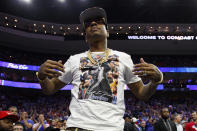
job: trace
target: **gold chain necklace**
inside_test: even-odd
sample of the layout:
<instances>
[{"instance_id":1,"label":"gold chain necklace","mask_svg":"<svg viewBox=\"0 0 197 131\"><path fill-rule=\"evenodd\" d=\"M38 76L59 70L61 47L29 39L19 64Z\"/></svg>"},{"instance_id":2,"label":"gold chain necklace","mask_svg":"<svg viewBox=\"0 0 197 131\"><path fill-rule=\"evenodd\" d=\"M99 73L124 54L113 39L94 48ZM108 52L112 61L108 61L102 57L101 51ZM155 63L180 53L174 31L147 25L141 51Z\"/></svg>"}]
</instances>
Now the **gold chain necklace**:
<instances>
[{"instance_id":1,"label":"gold chain necklace","mask_svg":"<svg viewBox=\"0 0 197 131\"><path fill-rule=\"evenodd\" d=\"M95 61L92 57L90 49L88 52L88 57L90 61L94 64L99 64L100 62L100 66L103 62L107 61L107 59L109 55L111 50L110 49L106 49L104 53L106 55L104 57L99 60L99 62Z\"/></svg>"}]
</instances>

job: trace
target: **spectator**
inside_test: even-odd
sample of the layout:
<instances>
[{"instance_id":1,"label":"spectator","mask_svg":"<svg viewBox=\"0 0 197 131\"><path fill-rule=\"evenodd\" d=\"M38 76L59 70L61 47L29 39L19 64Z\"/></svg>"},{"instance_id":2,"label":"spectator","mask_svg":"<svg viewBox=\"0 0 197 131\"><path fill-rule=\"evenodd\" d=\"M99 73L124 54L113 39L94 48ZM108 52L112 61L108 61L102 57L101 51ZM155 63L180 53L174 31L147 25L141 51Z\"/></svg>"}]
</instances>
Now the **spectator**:
<instances>
[{"instance_id":1,"label":"spectator","mask_svg":"<svg viewBox=\"0 0 197 131\"><path fill-rule=\"evenodd\" d=\"M169 120L169 112L168 108L162 108L161 113L161 119L156 123L155 123L154 127L154 131L177 131L177 129L175 123L173 121Z\"/></svg>"},{"instance_id":2,"label":"spectator","mask_svg":"<svg viewBox=\"0 0 197 131\"><path fill-rule=\"evenodd\" d=\"M195 111L193 111L191 117L192 115L191 119L192 118L190 123L186 124L185 129L185 131L193 131L194 129L192 128L195 128L195 122L197 119L197 112Z\"/></svg>"},{"instance_id":3,"label":"spectator","mask_svg":"<svg viewBox=\"0 0 197 131\"><path fill-rule=\"evenodd\" d=\"M140 131L146 131L146 121L144 121L142 120L140 124Z\"/></svg>"},{"instance_id":4,"label":"spectator","mask_svg":"<svg viewBox=\"0 0 197 131\"><path fill-rule=\"evenodd\" d=\"M55 126L57 121L55 120L51 120L51 122L50 126L46 128L46 131L59 131L59 129L56 129Z\"/></svg>"},{"instance_id":5,"label":"spectator","mask_svg":"<svg viewBox=\"0 0 197 131\"><path fill-rule=\"evenodd\" d=\"M174 117L174 123L176 124L177 130L178 131L183 131L183 126L181 125L181 121L182 119L180 114L176 114Z\"/></svg>"},{"instance_id":6,"label":"spectator","mask_svg":"<svg viewBox=\"0 0 197 131\"><path fill-rule=\"evenodd\" d=\"M19 122L18 122L14 124L13 127L13 131L24 131L23 125Z\"/></svg>"},{"instance_id":7,"label":"spectator","mask_svg":"<svg viewBox=\"0 0 197 131\"><path fill-rule=\"evenodd\" d=\"M28 115L27 112L22 112L21 117L21 122L23 126L26 131L32 131L32 127L34 123L31 119L28 119Z\"/></svg>"},{"instance_id":8,"label":"spectator","mask_svg":"<svg viewBox=\"0 0 197 131\"><path fill-rule=\"evenodd\" d=\"M132 124L132 122L131 117L127 114L125 114L124 117L125 122L124 131L135 131L134 124Z\"/></svg>"},{"instance_id":9,"label":"spectator","mask_svg":"<svg viewBox=\"0 0 197 131\"><path fill-rule=\"evenodd\" d=\"M140 125L143 120L142 121L142 116L140 114L138 117L137 124Z\"/></svg>"},{"instance_id":10,"label":"spectator","mask_svg":"<svg viewBox=\"0 0 197 131\"><path fill-rule=\"evenodd\" d=\"M5 88L0 88L0 110L5 110L12 106L12 105L16 105L18 112L26 111L29 115L30 120L37 118L37 114L41 113L43 112L45 116L45 120L48 121L49 119L54 121L57 119L65 120L69 114L68 108L70 99L70 91L61 91L56 94L52 96L44 96L40 90L23 89L17 88ZM180 115L184 117L181 123L184 129L184 126L188 121L193 119L195 113L191 113L193 109L197 109L197 105L196 96L195 92L190 92L189 95L184 92L171 92L167 93L157 92L148 102L143 102L138 100L132 95L125 90L125 95L126 113L130 116L142 116L142 120L146 120L147 115L148 116L152 117L153 121L154 121L152 125L158 121L160 117L160 113L159 112L163 106L169 107L170 104L174 107L170 111L175 113L174 115L172 112L171 117L169 114L169 118L172 119L172 116L176 117L176 112L181 114ZM66 97L66 101L58 101L61 99L65 99ZM148 128L149 119L146 124ZM36 121L33 123L37 123L37 119ZM135 118L138 119L138 117ZM54 126L55 128L55 123Z\"/></svg>"},{"instance_id":11,"label":"spectator","mask_svg":"<svg viewBox=\"0 0 197 131\"><path fill-rule=\"evenodd\" d=\"M12 131L13 129L13 123L17 121L19 120L17 119L19 119L17 115L9 111L0 111L0 131Z\"/></svg>"},{"instance_id":12,"label":"spectator","mask_svg":"<svg viewBox=\"0 0 197 131\"><path fill-rule=\"evenodd\" d=\"M49 128L49 124L46 123L48 122L46 122L43 114L39 114L38 119L38 123L35 123L33 126L33 131L44 131L48 126Z\"/></svg>"},{"instance_id":13,"label":"spectator","mask_svg":"<svg viewBox=\"0 0 197 131\"><path fill-rule=\"evenodd\" d=\"M16 106L12 106L7 109L14 114L18 115L18 111Z\"/></svg>"},{"instance_id":14,"label":"spectator","mask_svg":"<svg viewBox=\"0 0 197 131\"><path fill-rule=\"evenodd\" d=\"M55 128L57 129L61 129L63 126L63 121L59 119L60 120L57 120Z\"/></svg>"},{"instance_id":15,"label":"spectator","mask_svg":"<svg viewBox=\"0 0 197 131\"><path fill-rule=\"evenodd\" d=\"M149 117L147 122L146 123L146 131L154 131L153 128L153 121L152 117Z\"/></svg>"},{"instance_id":16,"label":"spectator","mask_svg":"<svg viewBox=\"0 0 197 131\"><path fill-rule=\"evenodd\" d=\"M140 129L140 127L135 123L137 123L137 119L134 117L132 118L132 122L134 125L134 129L137 131L141 130Z\"/></svg>"}]
</instances>

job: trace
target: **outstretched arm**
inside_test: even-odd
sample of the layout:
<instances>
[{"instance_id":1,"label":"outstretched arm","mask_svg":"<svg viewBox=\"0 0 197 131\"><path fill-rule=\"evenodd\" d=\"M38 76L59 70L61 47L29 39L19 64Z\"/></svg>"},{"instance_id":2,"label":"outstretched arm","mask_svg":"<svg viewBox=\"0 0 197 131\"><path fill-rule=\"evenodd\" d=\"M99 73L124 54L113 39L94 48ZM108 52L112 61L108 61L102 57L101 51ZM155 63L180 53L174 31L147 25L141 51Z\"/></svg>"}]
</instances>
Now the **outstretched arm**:
<instances>
[{"instance_id":1,"label":"outstretched arm","mask_svg":"<svg viewBox=\"0 0 197 131\"><path fill-rule=\"evenodd\" d=\"M139 77L143 77L151 81L147 84L145 86L141 80L137 82L128 84L128 86L131 90L134 95L138 98L144 100L146 100L150 98L155 92L158 84L160 84L163 80L163 74L161 72L155 65L147 63L141 57L140 62L140 63L135 65L133 71L134 75L138 75Z\"/></svg>"}]
</instances>

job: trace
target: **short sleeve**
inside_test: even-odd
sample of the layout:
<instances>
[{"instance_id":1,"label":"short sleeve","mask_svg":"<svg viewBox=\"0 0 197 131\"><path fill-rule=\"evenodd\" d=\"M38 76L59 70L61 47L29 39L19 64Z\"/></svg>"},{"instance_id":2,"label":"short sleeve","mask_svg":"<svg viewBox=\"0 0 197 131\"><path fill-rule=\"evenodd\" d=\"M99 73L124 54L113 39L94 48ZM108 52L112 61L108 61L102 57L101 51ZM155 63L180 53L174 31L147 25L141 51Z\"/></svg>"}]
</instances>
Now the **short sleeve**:
<instances>
[{"instance_id":1,"label":"short sleeve","mask_svg":"<svg viewBox=\"0 0 197 131\"><path fill-rule=\"evenodd\" d=\"M64 65L64 71L66 72L62 72L61 71L62 75L58 77L58 79L66 84L70 83L72 80L72 59L71 58L73 57L70 57Z\"/></svg>"},{"instance_id":2,"label":"short sleeve","mask_svg":"<svg viewBox=\"0 0 197 131\"><path fill-rule=\"evenodd\" d=\"M50 126L49 124L45 124L46 128Z\"/></svg>"},{"instance_id":3,"label":"short sleeve","mask_svg":"<svg viewBox=\"0 0 197 131\"><path fill-rule=\"evenodd\" d=\"M33 128L37 127L38 123L36 123L32 125L32 129Z\"/></svg>"},{"instance_id":4,"label":"short sleeve","mask_svg":"<svg viewBox=\"0 0 197 131\"><path fill-rule=\"evenodd\" d=\"M124 72L125 80L126 84L134 83L141 80L141 77L140 79L137 75L133 75L135 74L131 71L134 69L134 65L132 60L130 56L128 55L126 55L126 59L124 59L125 71Z\"/></svg>"}]
</instances>

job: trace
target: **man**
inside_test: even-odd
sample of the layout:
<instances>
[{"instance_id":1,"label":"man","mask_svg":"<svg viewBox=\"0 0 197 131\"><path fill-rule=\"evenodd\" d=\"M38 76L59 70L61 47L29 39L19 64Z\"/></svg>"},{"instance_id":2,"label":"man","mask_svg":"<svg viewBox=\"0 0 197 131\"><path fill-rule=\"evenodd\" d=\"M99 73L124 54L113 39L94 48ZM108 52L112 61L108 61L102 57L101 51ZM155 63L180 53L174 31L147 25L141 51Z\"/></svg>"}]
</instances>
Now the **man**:
<instances>
[{"instance_id":1,"label":"man","mask_svg":"<svg viewBox=\"0 0 197 131\"><path fill-rule=\"evenodd\" d=\"M140 131L146 131L146 121L142 120L142 122L140 124Z\"/></svg>"},{"instance_id":2,"label":"man","mask_svg":"<svg viewBox=\"0 0 197 131\"><path fill-rule=\"evenodd\" d=\"M189 130L188 129L184 131L187 131L197 131L197 119L193 121L194 125L192 125L189 129Z\"/></svg>"},{"instance_id":3,"label":"man","mask_svg":"<svg viewBox=\"0 0 197 131\"><path fill-rule=\"evenodd\" d=\"M0 111L0 131L12 131L13 129L13 123L17 121L19 120L17 119L19 119L17 115L12 113L13 112L5 111Z\"/></svg>"},{"instance_id":4,"label":"man","mask_svg":"<svg viewBox=\"0 0 197 131\"><path fill-rule=\"evenodd\" d=\"M32 131L32 127L34 123L33 120L29 119L28 116L27 112L22 112L21 115L21 122L23 126L26 131Z\"/></svg>"},{"instance_id":5,"label":"man","mask_svg":"<svg viewBox=\"0 0 197 131\"><path fill-rule=\"evenodd\" d=\"M133 123L134 129L135 131L139 131L140 129L139 125L137 123L138 119L137 121L137 118L133 117L131 120L132 125Z\"/></svg>"},{"instance_id":6,"label":"man","mask_svg":"<svg viewBox=\"0 0 197 131\"><path fill-rule=\"evenodd\" d=\"M176 114L174 117L174 123L176 124L177 130L178 131L183 131L183 125L182 127L181 122L182 118L180 114Z\"/></svg>"},{"instance_id":7,"label":"man","mask_svg":"<svg viewBox=\"0 0 197 131\"><path fill-rule=\"evenodd\" d=\"M143 120L142 121L142 116L140 114L138 117L137 124L140 125Z\"/></svg>"},{"instance_id":8,"label":"man","mask_svg":"<svg viewBox=\"0 0 197 131\"><path fill-rule=\"evenodd\" d=\"M123 118L124 118L125 122L124 129L124 131L138 131L136 130L135 129L134 124L132 123L130 115L126 114L125 114Z\"/></svg>"},{"instance_id":9,"label":"man","mask_svg":"<svg viewBox=\"0 0 197 131\"><path fill-rule=\"evenodd\" d=\"M150 116L149 115L148 121L146 123L146 131L154 131L153 126L153 118Z\"/></svg>"},{"instance_id":10,"label":"man","mask_svg":"<svg viewBox=\"0 0 197 131\"><path fill-rule=\"evenodd\" d=\"M38 119L38 123L35 123L33 126L33 131L44 131L48 126L49 128L49 124L46 123L48 122L46 122L43 114L39 114Z\"/></svg>"},{"instance_id":11,"label":"man","mask_svg":"<svg viewBox=\"0 0 197 131\"><path fill-rule=\"evenodd\" d=\"M22 124L18 122L19 123L15 123L15 125L13 127L13 131L24 131L23 125Z\"/></svg>"},{"instance_id":12,"label":"man","mask_svg":"<svg viewBox=\"0 0 197 131\"><path fill-rule=\"evenodd\" d=\"M192 131L193 130L193 126L196 124L193 122L197 120L197 112L195 111L193 111L191 115L192 121L190 123L186 124L185 129L185 131Z\"/></svg>"},{"instance_id":13,"label":"man","mask_svg":"<svg viewBox=\"0 0 197 131\"><path fill-rule=\"evenodd\" d=\"M63 128L63 124L64 120L56 119L55 122L56 123L54 123L50 126L48 128L47 127L45 131L57 131L66 130L64 129ZM53 126L52 127L52 125L53 125Z\"/></svg>"},{"instance_id":14,"label":"man","mask_svg":"<svg viewBox=\"0 0 197 131\"><path fill-rule=\"evenodd\" d=\"M177 131L177 129L175 123L173 121L169 120L169 112L168 108L162 108L161 113L161 119L157 122L155 123L154 127L154 131Z\"/></svg>"},{"instance_id":15,"label":"man","mask_svg":"<svg viewBox=\"0 0 197 131\"><path fill-rule=\"evenodd\" d=\"M57 122L58 121L54 119L52 120L51 121L50 126L46 128L46 131L50 131L55 129L55 126Z\"/></svg>"},{"instance_id":16,"label":"man","mask_svg":"<svg viewBox=\"0 0 197 131\"><path fill-rule=\"evenodd\" d=\"M18 115L18 110L16 106L12 106L8 108L8 112L9 111L17 115Z\"/></svg>"},{"instance_id":17,"label":"man","mask_svg":"<svg viewBox=\"0 0 197 131\"><path fill-rule=\"evenodd\" d=\"M131 58L128 54L110 49L107 48L107 39L109 36L109 32L107 26L107 19L105 11L101 8L96 7L87 9L80 14L80 21L83 27L85 34L85 42L90 46L90 50L70 57L63 66L62 61L55 62L57 61L48 60L41 65L37 75L44 93L47 94L52 94L66 85L71 82L74 87L71 92L72 94L72 99L70 105L70 110L71 114L67 121L67 126L69 130L83 130L106 131L122 131L124 127L124 121L123 116L125 111L124 98L124 88L126 84L137 97L144 100L148 99L155 91L158 84L162 82L163 76L159 69L154 65L147 63L141 58L139 64L133 65ZM145 77L150 80L150 84L144 85L140 77ZM55 71L57 70L62 72Z\"/></svg>"}]
</instances>

